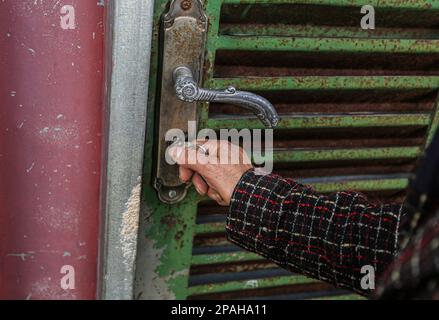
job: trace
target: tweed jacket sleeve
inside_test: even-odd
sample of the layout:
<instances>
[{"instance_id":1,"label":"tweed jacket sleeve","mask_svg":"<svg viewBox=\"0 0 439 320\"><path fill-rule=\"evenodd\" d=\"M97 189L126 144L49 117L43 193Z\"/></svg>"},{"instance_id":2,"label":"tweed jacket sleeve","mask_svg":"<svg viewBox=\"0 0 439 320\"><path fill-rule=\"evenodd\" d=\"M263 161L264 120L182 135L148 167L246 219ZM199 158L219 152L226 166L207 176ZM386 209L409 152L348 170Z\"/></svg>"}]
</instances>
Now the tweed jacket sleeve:
<instances>
[{"instance_id":1,"label":"tweed jacket sleeve","mask_svg":"<svg viewBox=\"0 0 439 320\"><path fill-rule=\"evenodd\" d=\"M259 175L252 169L244 174L234 190L226 223L226 231L229 240L246 249L257 253L294 272L300 273L367 295L370 291L361 289L361 279L364 275L361 271L362 266L373 265L377 279L398 253L398 233L399 223L404 210L402 204L369 204L365 196L356 192L339 192L328 195L318 194L309 187L273 174Z\"/></svg>"}]
</instances>

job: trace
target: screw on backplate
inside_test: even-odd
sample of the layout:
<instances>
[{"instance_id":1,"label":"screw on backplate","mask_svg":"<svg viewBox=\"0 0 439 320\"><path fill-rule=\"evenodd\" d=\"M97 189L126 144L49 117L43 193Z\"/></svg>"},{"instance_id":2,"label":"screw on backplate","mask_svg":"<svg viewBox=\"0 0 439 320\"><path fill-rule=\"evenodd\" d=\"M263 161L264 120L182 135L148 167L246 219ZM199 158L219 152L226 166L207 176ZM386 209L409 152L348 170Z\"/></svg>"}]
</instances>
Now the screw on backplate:
<instances>
[{"instance_id":1,"label":"screw on backplate","mask_svg":"<svg viewBox=\"0 0 439 320\"><path fill-rule=\"evenodd\" d=\"M172 199L175 198L177 196L177 192L174 190L170 190L168 194L170 196L168 197Z\"/></svg>"},{"instance_id":2,"label":"screw on backplate","mask_svg":"<svg viewBox=\"0 0 439 320\"><path fill-rule=\"evenodd\" d=\"M181 8L184 10L188 10L190 9L192 5L191 0L183 0L181 3Z\"/></svg>"}]
</instances>

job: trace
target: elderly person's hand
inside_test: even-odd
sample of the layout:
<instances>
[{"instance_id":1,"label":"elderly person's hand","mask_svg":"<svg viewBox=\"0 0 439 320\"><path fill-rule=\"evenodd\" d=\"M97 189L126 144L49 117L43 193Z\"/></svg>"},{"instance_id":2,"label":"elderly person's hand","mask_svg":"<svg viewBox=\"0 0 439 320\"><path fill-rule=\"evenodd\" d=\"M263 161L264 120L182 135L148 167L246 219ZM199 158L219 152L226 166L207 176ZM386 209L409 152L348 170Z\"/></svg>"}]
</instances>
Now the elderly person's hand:
<instances>
[{"instance_id":1,"label":"elderly person's hand","mask_svg":"<svg viewBox=\"0 0 439 320\"><path fill-rule=\"evenodd\" d=\"M179 146L172 146L169 150L169 154L176 163L180 165L179 170L180 179L184 182L192 180L194 187L200 195L206 195L221 205L226 206L230 204L231 197L235 187L244 173L248 170L252 168L251 161L243 149L226 141L218 140L209 140L207 141L197 141L190 144L193 146L197 145L197 147Z\"/></svg>"}]
</instances>

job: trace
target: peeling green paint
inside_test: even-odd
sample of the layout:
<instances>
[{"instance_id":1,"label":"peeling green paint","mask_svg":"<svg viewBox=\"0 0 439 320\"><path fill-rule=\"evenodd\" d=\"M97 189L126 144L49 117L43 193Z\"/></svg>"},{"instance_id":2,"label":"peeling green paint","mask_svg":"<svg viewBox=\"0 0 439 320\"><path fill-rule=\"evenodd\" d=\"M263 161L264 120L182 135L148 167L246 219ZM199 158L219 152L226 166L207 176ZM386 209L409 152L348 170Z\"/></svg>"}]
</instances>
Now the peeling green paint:
<instances>
[{"instance_id":1,"label":"peeling green paint","mask_svg":"<svg viewBox=\"0 0 439 320\"><path fill-rule=\"evenodd\" d=\"M410 29L403 32L389 28L380 28L379 31L375 30L364 30L357 27L320 26L306 25L270 24L234 24L220 28L220 35L231 36L240 36L244 35L261 36L272 36L297 37L303 37L332 38L336 37L343 38L365 38L372 39L376 38L383 39L412 39L416 38L425 39L439 39L439 31L417 29L415 30Z\"/></svg>"},{"instance_id":2,"label":"peeling green paint","mask_svg":"<svg viewBox=\"0 0 439 320\"><path fill-rule=\"evenodd\" d=\"M330 115L308 116L282 116L276 130L286 129L315 128L342 128L365 127L381 127L404 126L429 126L431 119L430 114L416 113L415 114L385 115L387 114L377 115ZM227 128L231 128L242 129L246 128L253 129L262 129L264 128L258 119L246 118L242 117L238 118L225 119L211 118L208 121L208 127L217 130Z\"/></svg>"},{"instance_id":3,"label":"peeling green paint","mask_svg":"<svg viewBox=\"0 0 439 320\"><path fill-rule=\"evenodd\" d=\"M270 287L288 285L302 284L309 283L315 283L319 281L312 279L305 276L297 275L298 276L292 275L294 276L286 276L249 280L237 281L233 281L212 285L214 284L202 285L194 286L189 289L191 294L203 294L214 293L247 289L265 288Z\"/></svg>"},{"instance_id":4,"label":"peeling green paint","mask_svg":"<svg viewBox=\"0 0 439 320\"><path fill-rule=\"evenodd\" d=\"M388 148L364 148L338 149L316 150L306 150L278 151L273 151L273 160L275 163L284 162L309 162L314 161L349 160L387 159L404 158L417 158L421 153L421 149L418 147L390 147ZM262 163L264 158L263 157L255 159L255 163Z\"/></svg>"},{"instance_id":5,"label":"peeling green paint","mask_svg":"<svg viewBox=\"0 0 439 320\"><path fill-rule=\"evenodd\" d=\"M285 37L249 36L245 37L239 36L221 36L216 39L215 44L218 49L236 50L279 51L291 51L310 52L314 51L325 52L362 52L373 53L377 52L398 53L424 53L439 52L439 40L431 39L373 39L329 38L298 37L294 38L290 37Z\"/></svg>"},{"instance_id":6,"label":"peeling green paint","mask_svg":"<svg viewBox=\"0 0 439 320\"><path fill-rule=\"evenodd\" d=\"M138 259L136 274L137 280L136 297L140 298L161 299L185 299L188 294L188 276L192 250L193 230L195 222L195 214L198 197L194 191L190 191L186 200L176 205L166 205L160 202L152 185L153 162L152 162L154 150L155 108L148 108L146 145L145 152L144 179L141 215L142 233L139 237L143 237L139 242L145 245L137 250L149 250L150 252L138 255L146 258ZM158 41L160 17L166 10L167 0L157 0L155 3L151 63L150 95L148 105L152 106L156 103L157 78L159 63L159 50Z\"/></svg>"},{"instance_id":7,"label":"peeling green paint","mask_svg":"<svg viewBox=\"0 0 439 320\"><path fill-rule=\"evenodd\" d=\"M408 179L378 179L376 180L365 180L349 181L337 182L323 183L313 183L312 186L317 192L327 193L334 192L342 190L355 190L364 192L366 191L403 190L408 186Z\"/></svg>"},{"instance_id":8,"label":"peeling green paint","mask_svg":"<svg viewBox=\"0 0 439 320\"><path fill-rule=\"evenodd\" d=\"M264 260L264 258L254 253L250 252L247 252L242 252L223 253L215 254L209 254L197 255L193 256L192 263L194 265L200 265L211 264L222 263L242 261L249 261ZM223 227L224 230L224 224Z\"/></svg>"},{"instance_id":9,"label":"peeling green paint","mask_svg":"<svg viewBox=\"0 0 439 320\"><path fill-rule=\"evenodd\" d=\"M371 89L380 89L384 90L395 89L437 89L439 86L439 76L299 76L295 77L259 77L237 78L211 78L206 81L206 85L210 88L224 88L225 85L231 85L244 90L265 90L269 91L278 90L317 90L340 89L348 90Z\"/></svg>"}]
</instances>

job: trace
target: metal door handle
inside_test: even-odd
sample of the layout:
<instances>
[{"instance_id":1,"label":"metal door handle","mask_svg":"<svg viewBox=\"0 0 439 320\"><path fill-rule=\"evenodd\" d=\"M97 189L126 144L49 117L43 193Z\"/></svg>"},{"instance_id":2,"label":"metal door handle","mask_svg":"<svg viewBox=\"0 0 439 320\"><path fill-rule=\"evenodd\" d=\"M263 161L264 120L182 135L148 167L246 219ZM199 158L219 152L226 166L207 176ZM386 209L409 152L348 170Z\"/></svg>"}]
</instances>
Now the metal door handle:
<instances>
[{"instance_id":1,"label":"metal door handle","mask_svg":"<svg viewBox=\"0 0 439 320\"><path fill-rule=\"evenodd\" d=\"M173 74L175 93L180 100L187 102L192 102L196 101L203 102L213 102L234 104L250 110L255 114L266 127L273 128L278 124L279 118L274 106L266 99L256 94L249 92L236 90L234 87L230 86L224 90L212 90L200 88L194 79L193 74L190 68L186 66L180 66L174 69Z\"/></svg>"},{"instance_id":2,"label":"metal door handle","mask_svg":"<svg viewBox=\"0 0 439 320\"><path fill-rule=\"evenodd\" d=\"M249 92L239 91L232 87L222 90L210 90L199 87L201 83L208 24L208 19L203 7L203 0L172 0L169 5L169 10L163 17L161 25L161 67L158 71L160 82L157 92L157 102L155 106L157 114L155 149L155 172L153 184L158 193L158 198L163 202L170 204L177 203L185 198L189 185L179 179L179 166L166 162L166 152L170 142L166 137L169 132L176 130L185 135L189 134L188 123L199 119L197 101L227 103L239 106L252 111L262 122L265 126L271 128L276 126L279 120L277 112L271 103L261 96Z\"/></svg>"}]
</instances>

